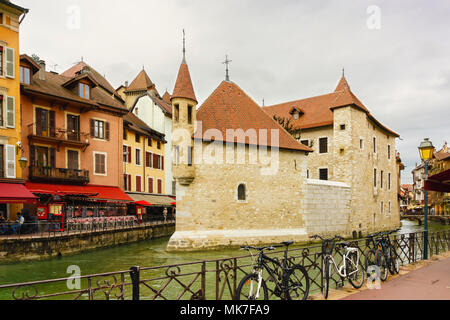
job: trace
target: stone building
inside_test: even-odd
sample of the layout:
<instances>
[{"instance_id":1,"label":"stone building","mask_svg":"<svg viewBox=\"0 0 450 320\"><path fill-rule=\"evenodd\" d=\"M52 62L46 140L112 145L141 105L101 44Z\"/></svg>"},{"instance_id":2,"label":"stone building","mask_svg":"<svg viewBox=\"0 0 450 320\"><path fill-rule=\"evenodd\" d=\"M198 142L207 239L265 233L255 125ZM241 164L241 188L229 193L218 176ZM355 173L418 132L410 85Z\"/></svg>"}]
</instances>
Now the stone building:
<instances>
[{"instance_id":1,"label":"stone building","mask_svg":"<svg viewBox=\"0 0 450 320\"><path fill-rule=\"evenodd\" d=\"M434 156L431 162L431 167L428 173L428 177L429 176L441 173L450 170L450 154L447 143L446 141L442 148L434 153ZM434 191L428 191L430 207L434 208L433 213L437 215L450 215L450 193L446 192Z\"/></svg>"},{"instance_id":2,"label":"stone building","mask_svg":"<svg viewBox=\"0 0 450 320\"><path fill-rule=\"evenodd\" d=\"M400 226L399 205L397 194L399 168L396 161L395 146L395 140L399 135L382 124L375 118L361 101L351 91L344 74L333 92L318 96L283 103L262 108L267 114L280 122L289 123L289 130L297 140L315 150L307 158L307 178L344 182L351 187L351 202L350 225L353 234L362 234L382 229L393 229Z\"/></svg>"},{"instance_id":3,"label":"stone building","mask_svg":"<svg viewBox=\"0 0 450 320\"><path fill-rule=\"evenodd\" d=\"M425 174L425 167L423 163L420 163L418 166L417 163L415 167L412 171L413 179L413 192L414 196L413 200L414 204L423 204L424 202L424 194L423 190L424 184L425 178L424 180Z\"/></svg>"}]
</instances>

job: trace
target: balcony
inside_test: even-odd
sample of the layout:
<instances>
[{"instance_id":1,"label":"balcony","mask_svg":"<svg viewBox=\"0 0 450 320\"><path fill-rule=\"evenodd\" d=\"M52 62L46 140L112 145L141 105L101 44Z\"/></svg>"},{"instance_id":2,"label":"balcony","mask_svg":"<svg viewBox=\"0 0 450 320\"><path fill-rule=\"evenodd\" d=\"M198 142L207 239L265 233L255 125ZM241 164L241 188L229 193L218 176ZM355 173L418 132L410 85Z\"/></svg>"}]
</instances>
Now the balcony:
<instances>
[{"instance_id":1,"label":"balcony","mask_svg":"<svg viewBox=\"0 0 450 320\"><path fill-rule=\"evenodd\" d=\"M36 123L32 123L27 126L28 132L28 138L30 142L33 141L56 143L59 151L59 147L62 143L64 145L82 148L84 151L89 144L88 136L89 138L89 133L79 132L81 131L70 130L62 128L56 128L50 127L45 130L36 126Z\"/></svg>"},{"instance_id":2,"label":"balcony","mask_svg":"<svg viewBox=\"0 0 450 320\"><path fill-rule=\"evenodd\" d=\"M87 170L60 168L46 167L30 165L29 168L29 181L42 181L51 182L81 184L85 184L89 183L89 171Z\"/></svg>"}]
</instances>

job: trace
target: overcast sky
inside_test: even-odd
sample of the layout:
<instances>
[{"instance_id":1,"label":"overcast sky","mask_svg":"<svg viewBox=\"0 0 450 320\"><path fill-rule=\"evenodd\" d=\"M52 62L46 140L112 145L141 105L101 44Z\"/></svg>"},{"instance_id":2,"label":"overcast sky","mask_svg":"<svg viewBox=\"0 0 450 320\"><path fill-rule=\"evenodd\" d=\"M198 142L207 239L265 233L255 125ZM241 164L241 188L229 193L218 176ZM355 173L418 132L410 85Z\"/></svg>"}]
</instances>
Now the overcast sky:
<instances>
[{"instance_id":1,"label":"overcast sky","mask_svg":"<svg viewBox=\"0 0 450 320\"><path fill-rule=\"evenodd\" d=\"M119 0L73 1L50 0L12 0L17 4L31 9L21 26L21 53L36 54L47 63L47 68L61 73L81 58L101 73L116 87L127 80L131 82L143 66L161 94L167 89L172 92L182 55L182 28L186 30L187 60L197 97L200 105L224 78L225 68L222 63L227 53L232 61L230 68L230 78L249 94L257 103L268 105L328 93L334 90L344 67L346 77L352 90L378 120L401 135L401 140L397 140L397 148L406 167L402 175L402 183L412 183L411 171L419 158L417 147L424 137L429 137L438 149L450 136L450 1L341 1L299 1L187 0L169 1Z\"/></svg>"}]
</instances>

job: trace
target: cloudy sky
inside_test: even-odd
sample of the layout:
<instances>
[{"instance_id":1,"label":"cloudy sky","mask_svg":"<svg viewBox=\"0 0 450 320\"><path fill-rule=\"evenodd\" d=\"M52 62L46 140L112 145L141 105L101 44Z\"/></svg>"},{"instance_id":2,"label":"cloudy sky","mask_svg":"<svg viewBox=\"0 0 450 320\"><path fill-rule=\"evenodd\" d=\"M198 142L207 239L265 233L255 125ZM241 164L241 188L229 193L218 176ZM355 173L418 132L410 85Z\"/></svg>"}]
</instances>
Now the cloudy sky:
<instances>
[{"instance_id":1,"label":"cloudy sky","mask_svg":"<svg viewBox=\"0 0 450 320\"><path fill-rule=\"evenodd\" d=\"M186 30L187 59L199 103L205 100L224 78L225 68L222 63L227 53L231 60L230 77L256 101L268 105L331 92L335 88L344 67L346 77L352 90L378 120L401 135L401 140L397 140L397 147L406 166L402 176L402 183L412 182L411 170L419 159L417 147L424 137L429 137L439 149L450 136L450 1L373 1L321 0L317 1L205 0L127 0L70 0L12 0L17 4L31 9L21 26L21 53L36 54L45 60L49 69L62 72L82 58L101 73L116 87L127 80L131 82L143 66L161 94L167 89L171 93L182 56L182 28Z\"/></svg>"}]
</instances>

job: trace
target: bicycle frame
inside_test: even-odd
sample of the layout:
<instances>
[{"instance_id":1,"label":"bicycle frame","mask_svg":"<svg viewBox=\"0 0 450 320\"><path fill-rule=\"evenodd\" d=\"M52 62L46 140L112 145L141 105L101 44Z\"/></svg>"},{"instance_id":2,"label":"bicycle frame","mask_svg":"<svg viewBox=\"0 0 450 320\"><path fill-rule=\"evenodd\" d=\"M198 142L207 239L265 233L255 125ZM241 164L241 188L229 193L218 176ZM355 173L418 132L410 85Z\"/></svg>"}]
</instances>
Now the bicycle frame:
<instances>
[{"instance_id":1,"label":"bicycle frame","mask_svg":"<svg viewBox=\"0 0 450 320\"><path fill-rule=\"evenodd\" d=\"M347 252L343 255L343 261L342 265L338 267L332 255L328 253L325 257L331 258L330 259L334 268L339 275L344 278L348 277L355 273L359 271L359 264L360 254L357 248L347 247L346 248ZM356 270L348 274L347 273L347 260L356 267ZM354 264L352 260L348 257L350 253L354 253L352 252L356 252L357 256L356 265Z\"/></svg>"}]
</instances>

